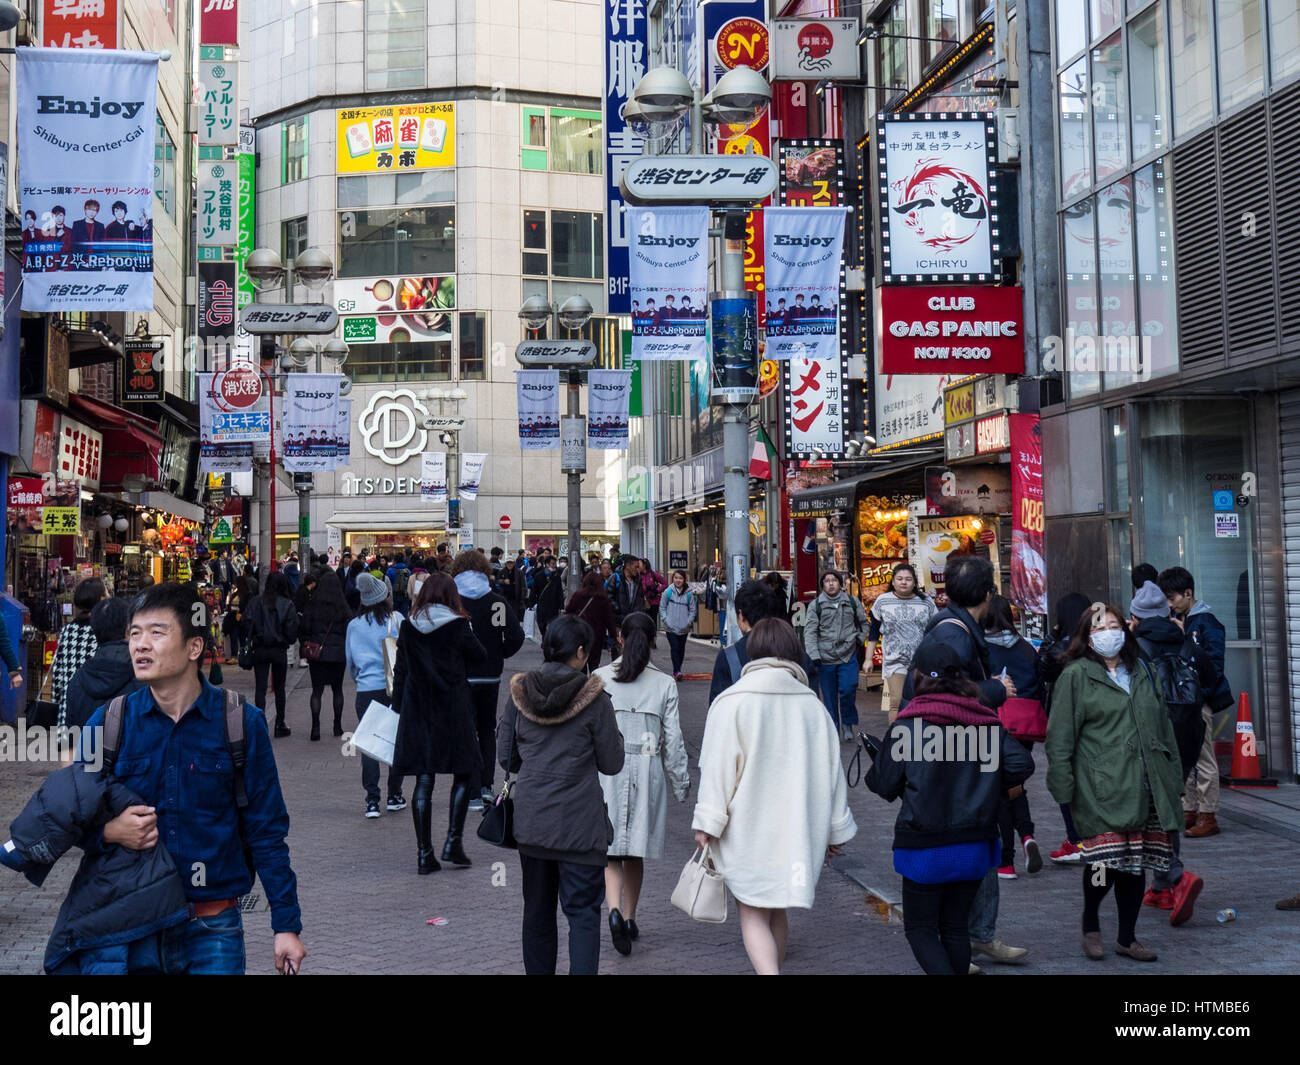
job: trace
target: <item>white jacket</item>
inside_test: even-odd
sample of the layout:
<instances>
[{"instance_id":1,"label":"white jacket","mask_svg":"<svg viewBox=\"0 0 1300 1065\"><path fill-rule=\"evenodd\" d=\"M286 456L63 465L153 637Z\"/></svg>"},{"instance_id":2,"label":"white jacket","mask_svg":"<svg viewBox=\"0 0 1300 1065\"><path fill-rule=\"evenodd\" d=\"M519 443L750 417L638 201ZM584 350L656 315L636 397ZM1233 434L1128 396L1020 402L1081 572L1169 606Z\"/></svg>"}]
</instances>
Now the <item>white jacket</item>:
<instances>
[{"instance_id":1,"label":"white jacket","mask_svg":"<svg viewBox=\"0 0 1300 1065\"><path fill-rule=\"evenodd\" d=\"M620 683L614 678L621 659L595 670L614 706L619 729L624 738L624 768L615 776L600 775L600 783L615 836L606 853L612 856L663 858L665 844L668 782L679 802L685 802L690 786L687 755L680 727L677 684L673 679L650 664L634 682Z\"/></svg>"},{"instance_id":2,"label":"white jacket","mask_svg":"<svg viewBox=\"0 0 1300 1065\"><path fill-rule=\"evenodd\" d=\"M701 781L692 827L718 838L713 850L728 887L739 902L763 908L811 908L828 845L841 844L854 837L858 829L847 803L847 787L835 727L821 700L809 689L803 669L784 659L766 658L748 662L739 680L715 699L709 711L700 754Z\"/></svg>"}]
</instances>

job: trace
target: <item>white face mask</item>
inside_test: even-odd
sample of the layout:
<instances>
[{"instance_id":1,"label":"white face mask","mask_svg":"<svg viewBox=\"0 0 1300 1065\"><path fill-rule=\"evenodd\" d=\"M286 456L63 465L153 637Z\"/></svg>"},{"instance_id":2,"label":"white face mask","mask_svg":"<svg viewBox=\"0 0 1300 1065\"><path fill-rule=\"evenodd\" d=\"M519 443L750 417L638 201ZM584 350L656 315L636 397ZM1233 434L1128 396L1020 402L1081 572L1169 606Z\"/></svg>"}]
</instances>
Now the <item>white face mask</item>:
<instances>
[{"instance_id":1,"label":"white face mask","mask_svg":"<svg viewBox=\"0 0 1300 1065\"><path fill-rule=\"evenodd\" d=\"M1090 637L1090 644L1093 650L1104 658L1112 658L1118 655L1125 641L1125 633L1118 629L1106 629L1092 633Z\"/></svg>"}]
</instances>

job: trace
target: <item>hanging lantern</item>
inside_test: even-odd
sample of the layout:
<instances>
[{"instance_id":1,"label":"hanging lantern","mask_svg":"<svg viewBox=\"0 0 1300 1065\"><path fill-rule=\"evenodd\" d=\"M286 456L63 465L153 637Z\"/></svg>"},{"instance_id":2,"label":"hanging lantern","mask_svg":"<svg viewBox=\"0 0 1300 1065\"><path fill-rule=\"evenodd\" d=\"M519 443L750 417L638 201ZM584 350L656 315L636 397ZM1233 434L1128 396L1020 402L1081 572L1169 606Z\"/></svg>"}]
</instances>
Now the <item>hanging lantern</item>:
<instances>
[{"instance_id":1,"label":"hanging lantern","mask_svg":"<svg viewBox=\"0 0 1300 1065\"><path fill-rule=\"evenodd\" d=\"M105 513L99 515L95 521L100 529L106 530L111 527L113 520L111 514Z\"/></svg>"},{"instance_id":2,"label":"hanging lantern","mask_svg":"<svg viewBox=\"0 0 1300 1065\"><path fill-rule=\"evenodd\" d=\"M116 531L120 533L123 533L127 531L129 527L129 523L127 519L123 517L120 517L114 521L113 526Z\"/></svg>"}]
</instances>

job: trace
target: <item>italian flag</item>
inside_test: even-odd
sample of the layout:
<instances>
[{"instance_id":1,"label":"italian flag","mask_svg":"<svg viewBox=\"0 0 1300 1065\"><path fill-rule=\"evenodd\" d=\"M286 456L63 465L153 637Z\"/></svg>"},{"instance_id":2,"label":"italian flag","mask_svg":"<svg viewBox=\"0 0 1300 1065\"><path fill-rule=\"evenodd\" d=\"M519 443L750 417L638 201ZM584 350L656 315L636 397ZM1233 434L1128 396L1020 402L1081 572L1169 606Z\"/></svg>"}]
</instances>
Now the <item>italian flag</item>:
<instances>
[{"instance_id":1,"label":"italian flag","mask_svg":"<svg viewBox=\"0 0 1300 1065\"><path fill-rule=\"evenodd\" d=\"M771 480L771 461L776 452L775 448L762 427L760 425L757 435L749 466L748 472L750 477L766 480Z\"/></svg>"}]
</instances>

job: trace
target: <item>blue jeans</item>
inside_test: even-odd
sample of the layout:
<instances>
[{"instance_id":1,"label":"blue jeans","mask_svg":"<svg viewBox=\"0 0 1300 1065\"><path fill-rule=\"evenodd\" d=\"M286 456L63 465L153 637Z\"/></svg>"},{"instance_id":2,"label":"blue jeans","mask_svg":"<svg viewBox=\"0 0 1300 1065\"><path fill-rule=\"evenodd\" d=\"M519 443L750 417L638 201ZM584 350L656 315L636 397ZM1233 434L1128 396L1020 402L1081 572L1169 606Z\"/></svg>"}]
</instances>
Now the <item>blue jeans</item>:
<instances>
[{"instance_id":1,"label":"blue jeans","mask_svg":"<svg viewBox=\"0 0 1300 1065\"><path fill-rule=\"evenodd\" d=\"M819 677L823 700L830 714L841 725L856 725L858 721L856 701L859 673L859 666L854 658L847 662L838 664L822 663Z\"/></svg>"},{"instance_id":2,"label":"blue jeans","mask_svg":"<svg viewBox=\"0 0 1300 1065\"><path fill-rule=\"evenodd\" d=\"M989 943L995 941L999 899L999 884L996 867L992 867L981 882L970 908L969 922L970 938L973 943Z\"/></svg>"},{"instance_id":3,"label":"blue jeans","mask_svg":"<svg viewBox=\"0 0 1300 1065\"><path fill-rule=\"evenodd\" d=\"M1171 890L1181 880L1184 870L1181 860L1181 834L1175 831L1169 833L1172 852L1170 867L1167 873L1157 872L1153 874L1152 887L1156 890Z\"/></svg>"},{"instance_id":4,"label":"blue jeans","mask_svg":"<svg viewBox=\"0 0 1300 1065\"><path fill-rule=\"evenodd\" d=\"M161 948L162 970L167 975L183 974L196 975L244 975L246 962L241 912L237 906L211 917L195 918L162 932Z\"/></svg>"}]
</instances>

